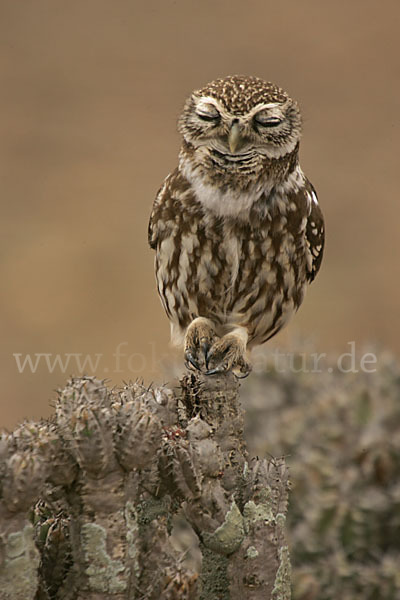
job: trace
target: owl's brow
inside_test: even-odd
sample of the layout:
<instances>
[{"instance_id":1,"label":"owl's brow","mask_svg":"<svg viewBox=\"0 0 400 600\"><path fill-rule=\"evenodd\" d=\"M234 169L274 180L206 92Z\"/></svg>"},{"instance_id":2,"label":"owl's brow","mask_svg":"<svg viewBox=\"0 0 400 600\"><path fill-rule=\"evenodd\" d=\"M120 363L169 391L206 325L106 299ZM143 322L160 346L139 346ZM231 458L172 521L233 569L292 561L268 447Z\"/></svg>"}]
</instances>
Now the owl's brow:
<instances>
[{"instance_id":1,"label":"owl's brow","mask_svg":"<svg viewBox=\"0 0 400 600\"><path fill-rule=\"evenodd\" d=\"M263 110L278 108L282 108L285 105L286 101L284 102L280 102L262 103L258 104L249 111L249 115L252 116L256 113L257 113Z\"/></svg>"},{"instance_id":2,"label":"owl's brow","mask_svg":"<svg viewBox=\"0 0 400 600\"><path fill-rule=\"evenodd\" d=\"M214 106L221 114L226 114L226 109L218 99L214 97L210 96L199 96L193 95L196 102L196 106L198 107L202 105L210 104ZM255 106L248 112L248 116L252 117L255 114L263 110L278 108L282 107L286 104L287 100L283 102L278 102L260 103Z\"/></svg>"},{"instance_id":3,"label":"owl's brow","mask_svg":"<svg viewBox=\"0 0 400 600\"><path fill-rule=\"evenodd\" d=\"M196 101L196 106L198 106L204 104L211 104L215 106L218 110L223 107L217 99L210 96L198 96L194 95L194 97Z\"/></svg>"}]
</instances>

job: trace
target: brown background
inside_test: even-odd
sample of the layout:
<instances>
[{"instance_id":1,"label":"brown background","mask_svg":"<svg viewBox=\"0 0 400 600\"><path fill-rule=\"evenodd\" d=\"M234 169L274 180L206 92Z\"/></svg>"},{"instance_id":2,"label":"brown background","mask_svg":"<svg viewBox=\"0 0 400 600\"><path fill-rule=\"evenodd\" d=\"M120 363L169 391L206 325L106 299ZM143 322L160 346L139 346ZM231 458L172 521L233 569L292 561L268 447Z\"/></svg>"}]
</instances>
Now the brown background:
<instances>
[{"instance_id":1,"label":"brown background","mask_svg":"<svg viewBox=\"0 0 400 600\"><path fill-rule=\"evenodd\" d=\"M305 128L301 154L303 167L317 189L326 216L328 237L323 269L296 318L275 343L289 345L297 335L314 338L318 352L346 352L348 342L354 340L359 349L370 340L396 351L400 349L398 330L399 293L398 270L399 235L398 188L399 160L399 1L301 1L176 0L136 2L132 0L3 0L0 5L1 258L1 368L2 391L0 424L11 426L19 419L49 414L52 393L76 367L49 372L42 362L35 373L19 373L13 353L94 353L103 354L97 373L116 382L141 375L149 381L166 379L160 362L171 355L168 345L169 327L158 300L153 279L153 256L146 243L147 222L152 200L164 177L176 164L179 141L174 124L187 93L214 78L234 73L253 74L278 83L298 99L303 109ZM126 343L118 372L112 355L120 342Z\"/></svg>"}]
</instances>

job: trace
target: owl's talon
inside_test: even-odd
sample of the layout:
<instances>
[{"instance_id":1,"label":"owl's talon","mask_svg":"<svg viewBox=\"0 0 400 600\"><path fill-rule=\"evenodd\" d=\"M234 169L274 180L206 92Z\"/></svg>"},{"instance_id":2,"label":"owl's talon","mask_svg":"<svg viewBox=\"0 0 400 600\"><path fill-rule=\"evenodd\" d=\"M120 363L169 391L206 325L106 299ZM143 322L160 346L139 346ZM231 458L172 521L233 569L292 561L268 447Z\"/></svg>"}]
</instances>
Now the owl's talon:
<instances>
[{"instance_id":1,"label":"owl's talon","mask_svg":"<svg viewBox=\"0 0 400 600\"><path fill-rule=\"evenodd\" d=\"M201 371L202 369L195 357L194 357L192 353L187 351L185 354L185 366L191 370L191 366L195 368L197 370Z\"/></svg>"},{"instance_id":2,"label":"owl's talon","mask_svg":"<svg viewBox=\"0 0 400 600\"><path fill-rule=\"evenodd\" d=\"M237 379L243 379L247 378L250 374L252 369L250 364L248 362L247 364L247 369L246 371L242 371L240 370L239 372L244 374L239 374L235 368L229 369L225 363L225 365L221 365L213 369L209 369L209 370L205 372L205 375L212 375L226 372L230 370L232 370L232 372Z\"/></svg>"},{"instance_id":3,"label":"owl's talon","mask_svg":"<svg viewBox=\"0 0 400 600\"><path fill-rule=\"evenodd\" d=\"M205 373L207 376L221 373L226 372L226 368L225 370L224 366L220 366L213 369L207 370Z\"/></svg>"},{"instance_id":4,"label":"owl's talon","mask_svg":"<svg viewBox=\"0 0 400 600\"><path fill-rule=\"evenodd\" d=\"M203 342L201 346L201 350L202 350L204 356L206 369L209 369L209 354L210 348L213 346L208 342Z\"/></svg>"},{"instance_id":5,"label":"owl's talon","mask_svg":"<svg viewBox=\"0 0 400 600\"><path fill-rule=\"evenodd\" d=\"M235 370L232 371L236 378L239 379L243 379L247 378L250 374L252 370L252 369L251 365L248 364L249 367L247 371L246 371L242 374L241 375L236 372L235 371ZM242 372L241 370L240 372Z\"/></svg>"},{"instance_id":6,"label":"owl's talon","mask_svg":"<svg viewBox=\"0 0 400 600\"><path fill-rule=\"evenodd\" d=\"M245 358L246 349L242 333L237 334L233 332L226 335L221 339L214 343L207 356L207 368L206 375L211 375L224 372L232 371L237 378L243 378L248 376L252 369L251 365Z\"/></svg>"},{"instance_id":7,"label":"owl's talon","mask_svg":"<svg viewBox=\"0 0 400 600\"><path fill-rule=\"evenodd\" d=\"M211 321L202 317L198 317L192 321L187 330L185 340L185 359L198 370L203 372L208 369L208 353L216 337Z\"/></svg>"},{"instance_id":8,"label":"owl's talon","mask_svg":"<svg viewBox=\"0 0 400 600\"><path fill-rule=\"evenodd\" d=\"M207 359L208 353L211 347L211 343L210 345L209 341L202 341L201 345L201 349L207 361Z\"/></svg>"}]
</instances>

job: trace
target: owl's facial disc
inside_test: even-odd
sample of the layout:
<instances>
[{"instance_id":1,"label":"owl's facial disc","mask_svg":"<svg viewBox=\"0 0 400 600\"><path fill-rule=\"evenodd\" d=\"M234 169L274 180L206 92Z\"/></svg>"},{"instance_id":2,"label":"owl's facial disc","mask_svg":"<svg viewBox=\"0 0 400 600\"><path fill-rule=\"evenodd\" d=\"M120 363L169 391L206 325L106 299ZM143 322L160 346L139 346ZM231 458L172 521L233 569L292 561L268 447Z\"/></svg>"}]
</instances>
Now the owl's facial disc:
<instances>
[{"instance_id":1,"label":"owl's facial disc","mask_svg":"<svg viewBox=\"0 0 400 600\"><path fill-rule=\"evenodd\" d=\"M228 156L234 156L238 157L245 154L255 153L261 156L280 156L292 151L299 140L301 125L299 112L296 104L288 98L280 102L259 103L246 113L233 113L216 98L209 96L198 96L194 94L190 99L180 120L180 129L186 141L203 151L207 149L215 150Z\"/></svg>"}]
</instances>

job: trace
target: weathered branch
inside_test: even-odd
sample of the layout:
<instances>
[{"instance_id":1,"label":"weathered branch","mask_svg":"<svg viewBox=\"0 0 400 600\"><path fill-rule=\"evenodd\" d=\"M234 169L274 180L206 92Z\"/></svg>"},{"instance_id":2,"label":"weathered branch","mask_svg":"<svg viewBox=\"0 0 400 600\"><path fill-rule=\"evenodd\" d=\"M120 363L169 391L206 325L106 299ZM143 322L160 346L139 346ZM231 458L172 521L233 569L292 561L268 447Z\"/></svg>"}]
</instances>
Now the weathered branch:
<instances>
[{"instance_id":1,"label":"weathered branch","mask_svg":"<svg viewBox=\"0 0 400 600\"><path fill-rule=\"evenodd\" d=\"M59 394L54 417L49 422L25 423L11 434L3 434L1 442L0 563L0 599L76 600L131 599L283 600L290 598L290 566L284 532L287 497L287 473L283 460L249 459L243 437L243 417L238 398L238 385L233 375L205 377L189 373L175 390L164 388L146 388L136 383L109 391L101 381L88 377L72 379ZM198 537L203 559L200 575L187 569L171 539L172 517L181 510Z\"/></svg>"}]
</instances>

